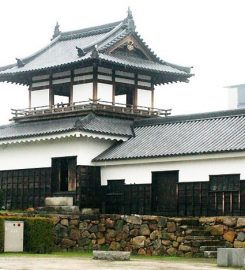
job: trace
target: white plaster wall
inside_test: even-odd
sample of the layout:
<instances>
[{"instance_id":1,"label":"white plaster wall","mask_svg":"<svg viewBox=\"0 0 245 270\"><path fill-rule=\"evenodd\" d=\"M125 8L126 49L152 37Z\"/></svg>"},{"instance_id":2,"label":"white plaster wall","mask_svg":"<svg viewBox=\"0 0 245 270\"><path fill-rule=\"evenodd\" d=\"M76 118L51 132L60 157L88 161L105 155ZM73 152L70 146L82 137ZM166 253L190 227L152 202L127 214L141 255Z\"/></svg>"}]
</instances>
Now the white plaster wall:
<instances>
[{"instance_id":1,"label":"white plaster wall","mask_svg":"<svg viewBox=\"0 0 245 270\"><path fill-rule=\"evenodd\" d=\"M82 84L74 85L73 88L73 102L86 101L93 98L93 84L91 83L84 83L86 84Z\"/></svg>"},{"instance_id":2,"label":"white plaster wall","mask_svg":"<svg viewBox=\"0 0 245 270\"><path fill-rule=\"evenodd\" d=\"M228 88L228 109L237 109L238 101L238 92L237 94L238 89L235 87L233 88Z\"/></svg>"},{"instance_id":3,"label":"white plaster wall","mask_svg":"<svg viewBox=\"0 0 245 270\"><path fill-rule=\"evenodd\" d=\"M138 106L151 107L151 96L152 92L148 90L138 89L137 92L137 100Z\"/></svg>"},{"instance_id":4,"label":"white plaster wall","mask_svg":"<svg viewBox=\"0 0 245 270\"><path fill-rule=\"evenodd\" d=\"M195 160L194 158L189 160L183 161L173 162L175 161L157 163L145 164L140 164L128 165L130 164L112 166L110 165L102 167L101 172L101 181L103 185L107 185L107 180L114 179L125 179L126 184L135 183L139 184L142 183L151 183L151 172L158 171L179 170L179 182L198 181L209 181L209 175L224 174L234 174L236 173L241 174L241 179L245 179L245 157L243 157L215 159Z\"/></svg>"},{"instance_id":5,"label":"white plaster wall","mask_svg":"<svg viewBox=\"0 0 245 270\"><path fill-rule=\"evenodd\" d=\"M112 85L110 84L98 83L97 90L97 95L98 99L100 99L102 101L112 102Z\"/></svg>"},{"instance_id":6,"label":"white plaster wall","mask_svg":"<svg viewBox=\"0 0 245 270\"><path fill-rule=\"evenodd\" d=\"M31 107L34 107L45 106L49 105L49 89L42 89L44 90L39 90L31 91Z\"/></svg>"},{"instance_id":7,"label":"white plaster wall","mask_svg":"<svg viewBox=\"0 0 245 270\"><path fill-rule=\"evenodd\" d=\"M51 165L51 158L54 157L73 156L77 156L77 165L91 165L91 160L112 145L112 141L108 140L100 139L96 139L85 137L73 138L65 138L61 139L37 142L32 142L19 144L1 145L0 148L0 170L21 169L29 168L50 167Z\"/></svg>"}]
</instances>

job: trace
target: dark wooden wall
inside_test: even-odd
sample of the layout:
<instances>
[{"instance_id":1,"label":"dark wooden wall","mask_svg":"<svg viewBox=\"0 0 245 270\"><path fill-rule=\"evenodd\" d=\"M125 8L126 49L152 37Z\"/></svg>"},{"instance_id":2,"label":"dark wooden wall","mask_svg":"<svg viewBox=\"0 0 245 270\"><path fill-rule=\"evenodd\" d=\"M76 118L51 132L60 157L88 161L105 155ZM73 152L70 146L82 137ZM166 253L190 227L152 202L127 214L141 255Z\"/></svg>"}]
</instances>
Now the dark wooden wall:
<instances>
[{"instance_id":1,"label":"dark wooden wall","mask_svg":"<svg viewBox=\"0 0 245 270\"><path fill-rule=\"evenodd\" d=\"M84 166L76 166L76 190L73 192L57 192L56 190L52 190L51 179L51 168L41 168L17 170L12 170L0 171L0 189L3 193L4 201L4 206L8 209L24 209L32 207L44 206L45 197L54 196L73 196L74 198L75 205L79 205L80 207L99 208L101 200L100 196L101 192L100 179L100 167Z\"/></svg>"},{"instance_id":2,"label":"dark wooden wall","mask_svg":"<svg viewBox=\"0 0 245 270\"><path fill-rule=\"evenodd\" d=\"M117 186L115 185L113 188L109 185L103 187L103 205L102 209L104 213L132 214L130 213L139 214L152 214L168 216L209 216L232 215L245 215L245 181L239 181L239 190L210 190L210 182L185 182L176 184L176 197L172 199L177 200L176 206L170 213L169 208L164 211L164 208L158 207L161 211L155 211L152 207L152 191L151 184L136 184Z\"/></svg>"},{"instance_id":3,"label":"dark wooden wall","mask_svg":"<svg viewBox=\"0 0 245 270\"><path fill-rule=\"evenodd\" d=\"M44 198L51 195L51 168L34 168L36 169L12 170L0 171L0 189L2 190L4 198L4 206L9 209L25 209L29 207L35 207L44 205Z\"/></svg>"},{"instance_id":4,"label":"dark wooden wall","mask_svg":"<svg viewBox=\"0 0 245 270\"><path fill-rule=\"evenodd\" d=\"M100 174L100 167L92 166L77 166L77 188L76 205L79 205L81 209L82 208L100 208L101 204L101 197L102 191L101 193Z\"/></svg>"},{"instance_id":5,"label":"dark wooden wall","mask_svg":"<svg viewBox=\"0 0 245 270\"><path fill-rule=\"evenodd\" d=\"M153 200L154 192L151 184L124 184L124 180L113 180L109 181L107 186L100 186L100 168L92 166L76 166L76 190L73 192L67 192L64 196L73 196L75 204L80 206L80 208L100 208L101 212L105 213L126 214L152 214L170 216L208 216L231 215L245 215L245 180L240 180L240 175L218 176L210 176L210 182L175 182L174 193L169 195L168 202L172 199L175 203L171 209L162 205L156 205L156 203L161 204L168 193L157 192L157 196L161 196L161 200ZM29 207L34 207L43 206L45 197L58 195L52 192L51 185L51 168L36 168L34 169L0 171L0 188L4 196L4 206L9 209L25 209Z\"/></svg>"}]
</instances>

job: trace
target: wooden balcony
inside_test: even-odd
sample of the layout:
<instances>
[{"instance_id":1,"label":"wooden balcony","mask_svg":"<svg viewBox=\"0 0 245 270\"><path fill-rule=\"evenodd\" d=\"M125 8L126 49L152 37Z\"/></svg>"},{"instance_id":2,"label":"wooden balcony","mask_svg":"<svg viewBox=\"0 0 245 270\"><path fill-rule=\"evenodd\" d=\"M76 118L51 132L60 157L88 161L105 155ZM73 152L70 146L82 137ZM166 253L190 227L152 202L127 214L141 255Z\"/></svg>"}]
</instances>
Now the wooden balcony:
<instances>
[{"instance_id":1,"label":"wooden balcony","mask_svg":"<svg viewBox=\"0 0 245 270\"><path fill-rule=\"evenodd\" d=\"M92 111L97 112L104 115L116 115L128 118L139 118L146 117L167 116L171 114L171 109L159 109L141 106L127 105L119 103L113 103L105 101L90 99L92 100L78 102L68 103L60 103L50 106L44 106L22 109L11 109L11 113L13 116L11 120L13 120L17 122L33 120L37 118L49 119L59 117L63 117L65 113L65 115L69 116L76 115L83 115L87 114Z\"/></svg>"}]
</instances>

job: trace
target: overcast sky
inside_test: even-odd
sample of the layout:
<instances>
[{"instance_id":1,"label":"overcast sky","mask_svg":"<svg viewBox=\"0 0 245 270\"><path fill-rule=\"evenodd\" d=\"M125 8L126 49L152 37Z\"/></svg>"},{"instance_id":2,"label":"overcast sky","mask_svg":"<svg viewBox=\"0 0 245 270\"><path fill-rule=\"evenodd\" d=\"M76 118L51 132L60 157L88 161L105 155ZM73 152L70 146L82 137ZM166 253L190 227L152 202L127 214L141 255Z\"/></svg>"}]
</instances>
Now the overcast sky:
<instances>
[{"instance_id":1,"label":"overcast sky","mask_svg":"<svg viewBox=\"0 0 245 270\"><path fill-rule=\"evenodd\" d=\"M48 44L53 33L54 25L59 22L61 31L74 30L125 19L128 6L131 7L138 32L158 56L166 61L185 66L193 66L193 72L195 76L190 79L190 83L178 83L157 87L156 94L156 107L163 108L172 108L174 114L198 112L227 109L227 90L223 86L245 83L244 67L245 59L245 37L244 33L245 19L244 13L245 7L245 0L153 0L149 1L137 0L111 0L95 1L71 0L67 1L59 0L8 0L0 1L0 33L1 37L0 50L0 66L15 62L15 57L22 58L31 54ZM4 83L0 83L0 124L6 123L10 117L10 108L24 108L28 105L27 88Z\"/></svg>"}]
</instances>

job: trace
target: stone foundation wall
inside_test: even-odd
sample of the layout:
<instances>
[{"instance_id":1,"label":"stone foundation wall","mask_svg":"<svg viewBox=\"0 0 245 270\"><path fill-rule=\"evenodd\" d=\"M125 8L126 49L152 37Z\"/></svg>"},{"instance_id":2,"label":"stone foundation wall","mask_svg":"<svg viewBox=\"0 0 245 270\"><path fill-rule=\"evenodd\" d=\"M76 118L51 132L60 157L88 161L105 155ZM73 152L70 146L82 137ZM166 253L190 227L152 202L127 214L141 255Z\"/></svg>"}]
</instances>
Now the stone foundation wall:
<instances>
[{"instance_id":1,"label":"stone foundation wall","mask_svg":"<svg viewBox=\"0 0 245 270\"><path fill-rule=\"evenodd\" d=\"M134 254L149 255L203 256L201 247L207 245L212 246L241 247L245 247L245 218L239 217L212 217L190 218L170 218L158 216L143 216L133 215L129 216L113 215L85 216L73 215L69 216L65 215L60 215L55 217L55 242L58 249L75 250L117 250L130 251Z\"/></svg>"}]
</instances>

